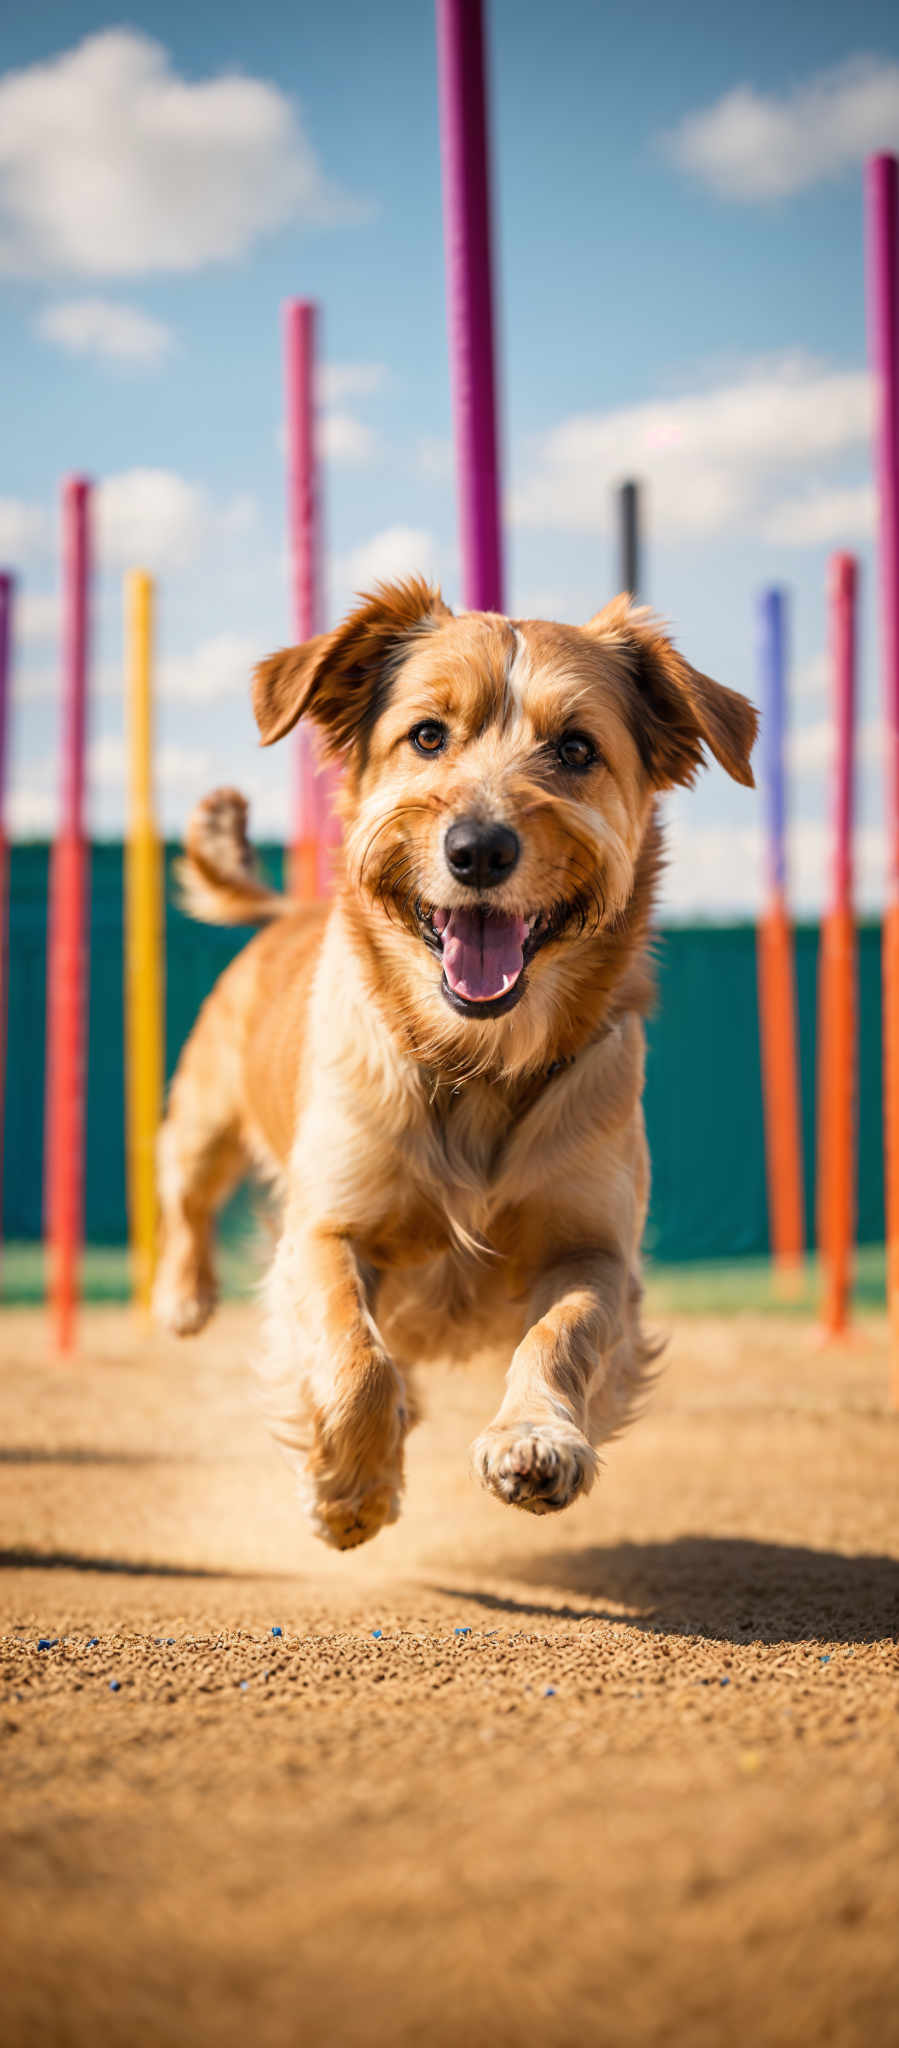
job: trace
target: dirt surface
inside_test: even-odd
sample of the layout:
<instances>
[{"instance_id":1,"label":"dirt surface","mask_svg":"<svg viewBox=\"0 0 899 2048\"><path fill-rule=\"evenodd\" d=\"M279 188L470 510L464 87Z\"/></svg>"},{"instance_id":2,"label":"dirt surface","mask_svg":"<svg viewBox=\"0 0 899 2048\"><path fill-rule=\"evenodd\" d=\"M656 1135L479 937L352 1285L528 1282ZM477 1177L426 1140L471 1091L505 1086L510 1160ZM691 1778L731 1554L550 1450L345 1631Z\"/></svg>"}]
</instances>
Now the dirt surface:
<instances>
[{"instance_id":1,"label":"dirt surface","mask_svg":"<svg viewBox=\"0 0 899 2048\"><path fill-rule=\"evenodd\" d=\"M595 1494L561 1518L530 1519L481 1494L467 1474L466 1446L494 1409L499 1372L484 1362L422 1378L429 1415L410 1442L406 1515L367 1550L331 1556L305 1532L283 1468L253 1410L246 1367L255 1313L231 1308L191 1347L143 1336L119 1310L88 1315L77 1365L51 1363L39 1314L8 1311L0 1329L0 1601L4 1803L0 1847L0 2034L6 2048L47 2043L113 2048L459 2043L622 2044L891 2044L899 2042L899 1423L885 1414L885 1335L873 1320L855 1348L813 1352L788 1318L680 1318L650 1412L608 1456Z\"/></svg>"}]
</instances>

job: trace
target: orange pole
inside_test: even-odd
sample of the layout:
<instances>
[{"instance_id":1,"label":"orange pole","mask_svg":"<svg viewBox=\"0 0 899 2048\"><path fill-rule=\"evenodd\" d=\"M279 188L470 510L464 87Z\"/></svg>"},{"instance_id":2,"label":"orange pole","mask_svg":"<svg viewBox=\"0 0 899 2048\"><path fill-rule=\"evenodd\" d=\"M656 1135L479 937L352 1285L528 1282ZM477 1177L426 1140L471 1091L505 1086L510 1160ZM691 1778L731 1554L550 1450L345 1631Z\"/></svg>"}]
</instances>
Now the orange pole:
<instances>
[{"instance_id":1,"label":"orange pole","mask_svg":"<svg viewBox=\"0 0 899 2048\"><path fill-rule=\"evenodd\" d=\"M794 1285L799 1277L805 1242L801 1158L801 1124L796 1055L796 1015L792 931L784 903L778 897L760 919L758 943L759 1010L771 1247L777 1272L786 1285Z\"/></svg>"}]
</instances>

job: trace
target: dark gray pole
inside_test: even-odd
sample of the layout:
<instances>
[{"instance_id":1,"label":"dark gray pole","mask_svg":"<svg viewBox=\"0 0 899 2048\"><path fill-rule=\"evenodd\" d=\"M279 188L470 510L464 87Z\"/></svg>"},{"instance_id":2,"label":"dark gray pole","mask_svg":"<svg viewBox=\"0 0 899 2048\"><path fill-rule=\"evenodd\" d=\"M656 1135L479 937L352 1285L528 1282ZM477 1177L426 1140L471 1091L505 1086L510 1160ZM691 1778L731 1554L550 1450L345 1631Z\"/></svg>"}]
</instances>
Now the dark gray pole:
<instances>
[{"instance_id":1,"label":"dark gray pole","mask_svg":"<svg viewBox=\"0 0 899 2048\"><path fill-rule=\"evenodd\" d=\"M619 587L636 596L640 594L641 579L640 546L640 516L639 487L636 481L629 480L622 483L618 490L620 566Z\"/></svg>"}]
</instances>

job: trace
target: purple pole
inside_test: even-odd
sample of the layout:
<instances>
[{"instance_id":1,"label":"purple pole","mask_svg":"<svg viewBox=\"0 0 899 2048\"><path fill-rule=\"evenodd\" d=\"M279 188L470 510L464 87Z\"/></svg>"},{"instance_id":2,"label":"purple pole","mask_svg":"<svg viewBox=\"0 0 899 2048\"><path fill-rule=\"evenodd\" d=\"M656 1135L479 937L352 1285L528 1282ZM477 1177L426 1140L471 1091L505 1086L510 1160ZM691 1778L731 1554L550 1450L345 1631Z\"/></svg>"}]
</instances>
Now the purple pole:
<instances>
[{"instance_id":1,"label":"purple pole","mask_svg":"<svg viewBox=\"0 0 899 2048\"><path fill-rule=\"evenodd\" d=\"M763 715L761 729L761 769L767 820L767 876L770 893L782 901L786 894L786 810L784 764L786 639L786 597L782 590L772 587L761 594L758 611L759 658Z\"/></svg>"},{"instance_id":2,"label":"purple pole","mask_svg":"<svg viewBox=\"0 0 899 2048\"><path fill-rule=\"evenodd\" d=\"M447 302L464 603L471 610L503 611L503 577L492 304L490 206L482 0L437 0L437 39Z\"/></svg>"}]
</instances>

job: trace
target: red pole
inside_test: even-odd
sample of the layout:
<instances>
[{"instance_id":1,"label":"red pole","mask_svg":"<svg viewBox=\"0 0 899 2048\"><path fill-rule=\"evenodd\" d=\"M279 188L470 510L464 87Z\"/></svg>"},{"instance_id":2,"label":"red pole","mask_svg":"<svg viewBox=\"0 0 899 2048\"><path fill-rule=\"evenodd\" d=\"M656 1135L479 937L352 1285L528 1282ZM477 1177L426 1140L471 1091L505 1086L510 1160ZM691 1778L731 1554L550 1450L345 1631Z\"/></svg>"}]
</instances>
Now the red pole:
<instances>
[{"instance_id":1,"label":"red pole","mask_svg":"<svg viewBox=\"0 0 899 2048\"><path fill-rule=\"evenodd\" d=\"M321 494L317 442L316 374L319 310L311 300L292 300L286 303L284 317L288 508L293 628L298 644L311 639L321 628ZM334 769L319 769L317 737L312 728L301 722L296 735L291 837L292 887L304 901L329 892L333 849L340 841L333 806L338 781Z\"/></svg>"},{"instance_id":2,"label":"red pole","mask_svg":"<svg viewBox=\"0 0 899 2048\"><path fill-rule=\"evenodd\" d=\"M8 899L9 865L8 835L6 819L6 766L12 633L11 628L15 578L9 573L0 571L0 1245L2 1236L3 1145L5 1112L5 1090L8 1001Z\"/></svg>"},{"instance_id":3,"label":"red pole","mask_svg":"<svg viewBox=\"0 0 899 2048\"><path fill-rule=\"evenodd\" d=\"M823 1321L829 1335L840 1335L848 1321L855 1197L853 1161L856 1057L855 932L852 898L852 844L855 736L857 563L851 555L837 554L830 564L830 642L834 689L836 752L834 791L834 869L831 907L822 921L819 975L818 1130L817 1216L823 1272Z\"/></svg>"},{"instance_id":4,"label":"red pole","mask_svg":"<svg viewBox=\"0 0 899 2048\"><path fill-rule=\"evenodd\" d=\"M78 477L67 479L63 489L63 568L62 781L60 826L52 856L48 951L48 1022L45 1153L45 1221L49 1258L49 1299L57 1348L64 1353L73 1347L83 1233L85 1032L87 980L86 913L89 852L84 833L84 795L89 621L90 534L89 527L90 483Z\"/></svg>"},{"instance_id":5,"label":"red pole","mask_svg":"<svg viewBox=\"0 0 899 2048\"><path fill-rule=\"evenodd\" d=\"M883 977L884 1111L887 1266L887 1294L891 1336L891 1401L899 1408L899 159L884 153L870 158L867 167L867 270L870 354L876 383L875 461L879 506L879 563L882 627L881 655L883 680L887 790L888 888L883 931L882 969Z\"/></svg>"}]
</instances>

